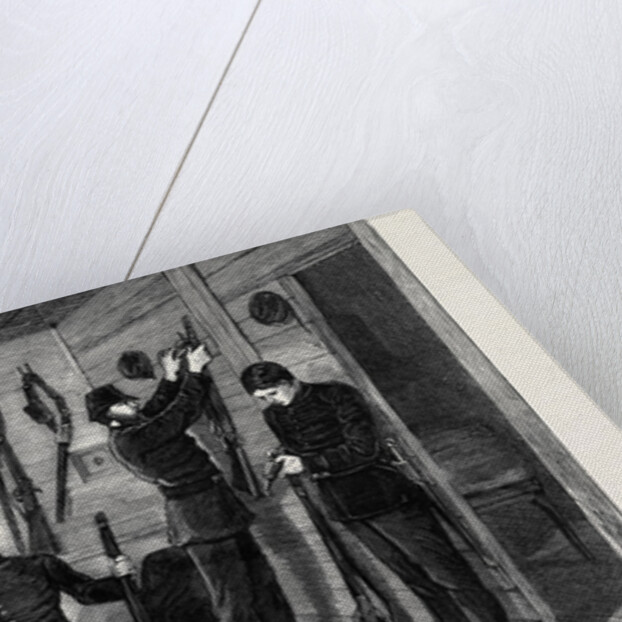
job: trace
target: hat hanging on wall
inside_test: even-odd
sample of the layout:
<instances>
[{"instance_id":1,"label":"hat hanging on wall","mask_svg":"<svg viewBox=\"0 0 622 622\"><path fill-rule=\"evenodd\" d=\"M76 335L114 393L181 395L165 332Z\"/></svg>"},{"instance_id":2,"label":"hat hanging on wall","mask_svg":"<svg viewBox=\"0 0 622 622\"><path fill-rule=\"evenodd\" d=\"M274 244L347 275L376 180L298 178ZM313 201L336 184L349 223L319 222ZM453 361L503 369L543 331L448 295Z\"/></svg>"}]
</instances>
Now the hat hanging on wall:
<instances>
[{"instance_id":1,"label":"hat hanging on wall","mask_svg":"<svg viewBox=\"0 0 622 622\"><path fill-rule=\"evenodd\" d=\"M130 350L132 351L124 351L117 362L117 368L121 375L129 379L151 379L155 378L155 374L152 363L148 355L142 351Z\"/></svg>"},{"instance_id":2,"label":"hat hanging on wall","mask_svg":"<svg viewBox=\"0 0 622 622\"><path fill-rule=\"evenodd\" d=\"M290 304L282 296L270 291L262 291L256 293L250 298L248 307L251 317L260 323L266 325L283 324L289 322L293 316L293 310Z\"/></svg>"}]
</instances>

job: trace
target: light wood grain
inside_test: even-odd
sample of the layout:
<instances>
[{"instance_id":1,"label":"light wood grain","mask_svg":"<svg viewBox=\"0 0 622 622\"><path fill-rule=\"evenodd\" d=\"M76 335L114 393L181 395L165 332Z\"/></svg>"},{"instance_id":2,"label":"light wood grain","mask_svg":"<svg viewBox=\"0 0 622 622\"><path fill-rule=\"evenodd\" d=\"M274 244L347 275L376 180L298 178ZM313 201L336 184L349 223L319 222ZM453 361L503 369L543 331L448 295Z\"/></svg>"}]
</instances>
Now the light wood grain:
<instances>
[{"instance_id":1,"label":"light wood grain","mask_svg":"<svg viewBox=\"0 0 622 622\"><path fill-rule=\"evenodd\" d=\"M122 280L126 273L248 21L256 0L224 3L215 0L174 3L156 1L82 3L70 0L63 2L11 3L5 7L0 22L0 260L0 308L5 310Z\"/></svg>"},{"instance_id":2,"label":"light wood grain","mask_svg":"<svg viewBox=\"0 0 622 622\"><path fill-rule=\"evenodd\" d=\"M306 3L264 0L134 273L145 274L166 265L177 265L379 213L413 207L617 422L622 424L622 342L619 337L622 309L619 298L622 259L618 247L622 226L618 166L622 150L620 4L612 0L592 4L579 0L546 4L457 1L446 3L378 0Z\"/></svg>"}]
</instances>

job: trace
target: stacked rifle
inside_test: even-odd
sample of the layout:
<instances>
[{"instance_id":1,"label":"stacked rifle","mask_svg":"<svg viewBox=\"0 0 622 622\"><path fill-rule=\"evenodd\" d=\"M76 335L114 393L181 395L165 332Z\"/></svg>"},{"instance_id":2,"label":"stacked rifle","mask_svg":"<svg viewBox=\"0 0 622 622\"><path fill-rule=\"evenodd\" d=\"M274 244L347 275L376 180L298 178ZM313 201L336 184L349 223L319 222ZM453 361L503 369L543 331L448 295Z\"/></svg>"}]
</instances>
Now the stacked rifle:
<instances>
[{"instance_id":1,"label":"stacked rifle","mask_svg":"<svg viewBox=\"0 0 622 622\"><path fill-rule=\"evenodd\" d=\"M60 552L60 546L47 520L45 513L38 500L37 495L41 490L37 488L27 474L6 436L6 429L4 417L0 411L0 455L4 464L16 486L12 494L9 493L5 483L0 476L0 501L5 518L17 547L20 553L56 553ZM24 542L14 508L15 503L27 526L28 540Z\"/></svg>"},{"instance_id":2,"label":"stacked rifle","mask_svg":"<svg viewBox=\"0 0 622 622\"><path fill-rule=\"evenodd\" d=\"M0 505L17 550L20 554L35 553L59 553L61 547L51 528L47 518L37 496L41 491L30 478L7 437L4 417L0 411L0 461L4 468L0 472ZM71 413L63 396L51 387L27 364L22 368L18 368L22 381L22 387L27 403L23 410L32 420L47 427L54 433L57 445L56 486L56 522L61 523L65 520L66 506L68 451L72 433ZM58 412L57 417L42 398L38 391L47 396ZM7 471L15 487L10 491L2 475ZM27 538L21 533L19 515L26 524Z\"/></svg>"},{"instance_id":3,"label":"stacked rifle","mask_svg":"<svg viewBox=\"0 0 622 622\"><path fill-rule=\"evenodd\" d=\"M61 523L65 521L67 481L68 452L72 434L72 420L71 413L64 397L50 386L25 363L25 369L17 368L22 378L22 388L27 401L24 412L30 416L32 420L39 424L45 425L54 433L57 445L56 484L56 522ZM58 412L58 421L52 411L37 392L37 388L43 392L54 404Z\"/></svg>"},{"instance_id":4,"label":"stacked rifle","mask_svg":"<svg viewBox=\"0 0 622 622\"><path fill-rule=\"evenodd\" d=\"M390 607L368 581L364 572L353 558L337 532L310 497L301 475L287 475L286 477L292 489L298 498L315 528L319 534L355 603L356 609L353 618L355 622L391 622ZM278 476L282 466L282 462L277 461L278 454L270 451L266 472L264 473L266 494L270 494L274 482ZM375 600L380 602L387 613L383 612L375 603Z\"/></svg>"}]
</instances>

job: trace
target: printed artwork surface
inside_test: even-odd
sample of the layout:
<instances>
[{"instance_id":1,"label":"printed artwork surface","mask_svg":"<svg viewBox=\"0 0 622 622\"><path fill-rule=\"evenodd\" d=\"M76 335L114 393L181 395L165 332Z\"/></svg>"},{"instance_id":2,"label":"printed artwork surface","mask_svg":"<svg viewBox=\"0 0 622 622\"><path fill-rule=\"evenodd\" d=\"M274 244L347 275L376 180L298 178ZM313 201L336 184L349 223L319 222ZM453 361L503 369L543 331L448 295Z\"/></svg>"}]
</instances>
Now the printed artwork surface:
<instances>
[{"instance_id":1,"label":"printed artwork surface","mask_svg":"<svg viewBox=\"0 0 622 622\"><path fill-rule=\"evenodd\" d=\"M618 510L540 419L366 222L358 222L0 314L0 620L109 622L272 622L301 621L414 622L622 621L622 524Z\"/></svg>"}]
</instances>

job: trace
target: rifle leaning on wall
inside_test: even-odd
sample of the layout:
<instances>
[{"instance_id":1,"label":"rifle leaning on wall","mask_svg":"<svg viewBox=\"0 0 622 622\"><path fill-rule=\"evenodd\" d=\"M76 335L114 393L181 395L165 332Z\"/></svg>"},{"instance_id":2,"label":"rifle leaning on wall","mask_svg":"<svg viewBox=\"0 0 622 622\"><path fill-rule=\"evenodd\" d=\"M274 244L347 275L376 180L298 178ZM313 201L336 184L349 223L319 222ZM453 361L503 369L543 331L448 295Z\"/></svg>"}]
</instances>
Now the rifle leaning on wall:
<instances>
[{"instance_id":1,"label":"rifle leaning on wall","mask_svg":"<svg viewBox=\"0 0 622 622\"><path fill-rule=\"evenodd\" d=\"M263 496L261 487L247 455L240 442L235 425L220 393L207 368L202 372L210 380L209 389L201 405L203 411L212 425L216 435L222 442L230 462L232 477L232 487L257 497ZM197 348L201 343L188 315L182 317L184 333L179 335L179 341L176 348Z\"/></svg>"},{"instance_id":2,"label":"rifle leaning on wall","mask_svg":"<svg viewBox=\"0 0 622 622\"><path fill-rule=\"evenodd\" d=\"M356 622L391 622L392 618L388 617L380 612L371 599L370 593L375 591L369 587L339 536L324 515L316 506L310 497L300 475L287 475L286 478L294 492L300 501L329 552L332 559L340 573L356 605L356 610L352 620ZM277 453L271 451L268 455L269 461L265 474L265 488L266 494L270 494L272 486L282 467L282 463L276 461ZM381 601L384 601L380 595L376 594Z\"/></svg>"},{"instance_id":3,"label":"rifle leaning on wall","mask_svg":"<svg viewBox=\"0 0 622 622\"><path fill-rule=\"evenodd\" d=\"M72 435L72 416L64 397L50 386L25 363L25 371L21 368L17 368L22 378L22 388L27 401L24 412L30 416L33 421L47 426L55 435L57 446L56 481L56 522L61 523L65 521L67 489L67 474L69 447ZM53 402L59 414L58 421L50 409L41 398L37 392L37 386Z\"/></svg>"},{"instance_id":4,"label":"rifle leaning on wall","mask_svg":"<svg viewBox=\"0 0 622 622\"><path fill-rule=\"evenodd\" d=\"M16 489L12 493L14 497L21 505L21 512L27 524L28 532L28 553L59 553L61 548L57 539L50 527L44 512L35 494L42 491L37 488L27 474L6 436L6 427L4 417L0 411L0 454L16 485Z\"/></svg>"},{"instance_id":5,"label":"rifle leaning on wall","mask_svg":"<svg viewBox=\"0 0 622 622\"><path fill-rule=\"evenodd\" d=\"M0 505L7 525L11 533L15 545L19 554L22 555L26 555L28 551L22 535L13 505L14 502L7 488L6 483L0 473Z\"/></svg>"},{"instance_id":6,"label":"rifle leaning on wall","mask_svg":"<svg viewBox=\"0 0 622 622\"><path fill-rule=\"evenodd\" d=\"M133 577L130 575L119 578L124 593L124 597L130 613L135 622L150 622L150 618L139 597L139 589ZM121 551L104 512L98 512L95 516L95 522L99 531L100 538L106 555L113 561L117 560L120 557L125 557Z\"/></svg>"}]
</instances>

